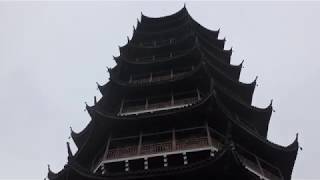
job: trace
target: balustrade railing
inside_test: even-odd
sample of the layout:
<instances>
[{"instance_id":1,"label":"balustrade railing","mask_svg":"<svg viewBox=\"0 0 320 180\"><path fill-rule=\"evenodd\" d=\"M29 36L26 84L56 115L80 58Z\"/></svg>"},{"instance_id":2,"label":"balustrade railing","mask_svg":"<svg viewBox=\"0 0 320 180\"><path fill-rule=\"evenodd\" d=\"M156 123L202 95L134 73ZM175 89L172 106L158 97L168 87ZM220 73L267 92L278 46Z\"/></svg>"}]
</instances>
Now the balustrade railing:
<instances>
[{"instance_id":1,"label":"balustrade railing","mask_svg":"<svg viewBox=\"0 0 320 180\"><path fill-rule=\"evenodd\" d=\"M142 143L140 147L140 151L137 149L139 149L139 145L123 147L118 147L109 149L105 160L109 160L122 158L133 157L133 156L146 155L156 154L168 152L181 151L191 149L207 147L209 148L208 138L209 137L206 136L202 137L197 137L178 139L176 141L175 148L173 148L173 142L172 140L168 141L151 143L143 144Z\"/></svg>"},{"instance_id":2,"label":"balustrade railing","mask_svg":"<svg viewBox=\"0 0 320 180\"><path fill-rule=\"evenodd\" d=\"M156 143L150 144L146 144L142 145L141 150L141 154L156 154L165 152L169 152L172 151L172 143L171 141L167 141L167 142Z\"/></svg>"},{"instance_id":3,"label":"balustrade railing","mask_svg":"<svg viewBox=\"0 0 320 180\"><path fill-rule=\"evenodd\" d=\"M128 157L136 155L138 151L138 147L136 146L126 146L128 147L115 148L109 149L107 155L106 159L108 159L123 158Z\"/></svg>"},{"instance_id":4,"label":"balustrade railing","mask_svg":"<svg viewBox=\"0 0 320 180\"><path fill-rule=\"evenodd\" d=\"M185 106L190 105L198 101L200 99L197 97L188 97L190 98L185 98L170 100L154 103L151 102L147 104L130 106L124 106L119 114L120 115L125 115L136 114L146 112L148 112L167 109L172 109L181 107Z\"/></svg>"},{"instance_id":5,"label":"balustrade railing","mask_svg":"<svg viewBox=\"0 0 320 180\"><path fill-rule=\"evenodd\" d=\"M174 79L187 73L188 71L184 72L180 72L174 73L171 74L170 72L166 74L160 75L155 75L150 73L149 75L146 74L140 78L129 79L129 83L134 84L141 84L155 82L170 80Z\"/></svg>"},{"instance_id":6,"label":"balustrade railing","mask_svg":"<svg viewBox=\"0 0 320 180\"><path fill-rule=\"evenodd\" d=\"M208 141L208 137L206 136L204 137L194 137L181 139L177 139L176 142L176 146L177 150L184 150L196 148L208 147L209 145Z\"/></svg>"},{"instance_id":7,"label":"balustrade railing","mask_svg":"<svg viewBox=\"0 0 320 180\"><path fill-rule=\"evenodd\" d=\"M187 53L186 50L183 50L179 51L171 52L169 53L159 54L151 56L141 57L137 57L130 61L134 61L139 63L143 63L158 62L165 61L171 58L176 57L177 57L186 53Z\"/></svg>"}]
</instances>

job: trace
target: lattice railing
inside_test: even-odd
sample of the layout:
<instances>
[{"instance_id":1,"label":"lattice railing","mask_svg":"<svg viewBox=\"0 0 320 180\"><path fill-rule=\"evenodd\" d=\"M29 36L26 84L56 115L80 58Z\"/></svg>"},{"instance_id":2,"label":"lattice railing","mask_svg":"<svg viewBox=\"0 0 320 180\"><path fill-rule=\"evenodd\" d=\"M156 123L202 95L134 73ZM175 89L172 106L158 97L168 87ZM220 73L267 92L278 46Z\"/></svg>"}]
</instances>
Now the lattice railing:
<instances>
[{"instance_id":1,"label":"lattice railing","mask_svg":"<svg viewBox=\"0 0 320 180\"><path fill-rule=\"evenodd\" d=\"M183 150L196 148L207 147L209 145L208 142L208 137L190 137L192 138L177 139L176 142L176 146L177 150Z\"/></svg>"},{"instance_id":2,"label":"lattice railing","mask_svg":"<svg viewBox=\"0 0 320 180\"><path fill-rule=\"evenodd\" d=\"M115 148L109 149L107 155L106 159L110 159L123 158L132 156L137 155L138 149L138 147L136 146L126 146L128 147Z\"/></svg>"},{"instance_id":3,"label":"lattice railing","mask_svg":"<svg viewBox=\"0 0 320 180\"><path fill-rule=\"evenodd\" d=\"M189 138L177 139L175 149L173 149L173 141L168 141L153 143L142 144L139 152L139 147L138 145L134 146L121 147L113 148L109 149L105 160L124 158L141 155L147 155L163 153L168 152L178 151L192 149L198 148L207 147L209 146L208 139L208 137L193 137Z\"/></svg>"},{"instance_id":4,"label":"lattice railing","mask_svg":"<svg viewBox=\"0 0 320 180\"><path fill-rule=\"evenodd\" d=\"M172 151L172 142L170 141L166 141L168 142L155 143L149 144L145 144L141 146L141 154L156 154L165 152L169 152Z\"/></svg>"}]
</instances>

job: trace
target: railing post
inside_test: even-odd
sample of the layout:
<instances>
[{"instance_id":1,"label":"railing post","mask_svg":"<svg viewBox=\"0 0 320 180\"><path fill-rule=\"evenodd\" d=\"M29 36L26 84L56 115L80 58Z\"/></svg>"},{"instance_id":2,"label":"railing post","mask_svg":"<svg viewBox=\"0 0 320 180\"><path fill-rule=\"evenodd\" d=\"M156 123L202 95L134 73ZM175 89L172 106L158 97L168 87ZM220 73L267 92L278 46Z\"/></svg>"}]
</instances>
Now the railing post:
<instances>
[{"instance_id":1,"label":"railing post","mask_svg":"<svg viewBox=\"0 0 320 180\"><path fill-rule=\"evenodd\" d=\"M142 130L139 135L139 141L137 154L139 155L141 153L142 139Z\"/></svg>"},{"instance_id":2,"label":"railing post","mask_svg":"<svg viewBox=\"0 0 320 180\"><path fill-rule=\"evenodd\" d=\"M175 130L173 127L172 132L172 151L175 151L176 149L176 141Z\"/></svg>"},{"instance_id":3,"label":"railing post","mask_svg":"<svg viewBox=\"0 0 320 180\"><path fill-rule=\"evenodd\" d=\"M174 96L172 90L171 92L171 106L175 105L174 104Z\"/></svg>"},{"instance_id":4,"label":"railing post","mask_svg":"<svg viewBox=\"0 0 320 180\"><path fill-rule=\"evenodd\" d=\"M130 74L129 83L132 83L132 74Z\"/></svg>"},{"instance_id":5,"label":"railing post","mask_svg":"<svg viewBox=\"0 0 320 180\"><path fill-rule=\"evenodd\" d=\"M173 79L173 70L172 68L170 74L171 72L171 79Z\"/></svg>"},{"instance_id":6,"label":"railing post","mask_svg":"<svg viewBox=\"0 0 320 180\"><path fill-rule=\"evenodd\" d=\"M120 108L119 114L121 115L123 111L124 102L124 98L122 98Z\"/></svg>"},{"instance_id":7,"label":"railing post","mask_svg":"<svg viewBox=\"0 0 320 180\"><path fill-rule=\"evenodd\" d=\"M146 109L148 109L148 97L146 97L145 108Z\"/></svg>"},{"instance_id":8,"label":"railing post","mask_svg":"<svg viewBox=\"0 0 320 180\"><path fill-rule=\"evenodd\" d=\"M197 96L198 100L202 100L201 99L200 93L198 87L197 90Z\"/></svg>"},{"instance_id":9,"label":"railing post","mask_svg":"<svg viewBox=\"0 0 320 180\"><path fill-rule=\"evenodd\" d=\"M150 75L149 82L152 82L153 75L151 71Z\"/></svg>"}]
</instances>

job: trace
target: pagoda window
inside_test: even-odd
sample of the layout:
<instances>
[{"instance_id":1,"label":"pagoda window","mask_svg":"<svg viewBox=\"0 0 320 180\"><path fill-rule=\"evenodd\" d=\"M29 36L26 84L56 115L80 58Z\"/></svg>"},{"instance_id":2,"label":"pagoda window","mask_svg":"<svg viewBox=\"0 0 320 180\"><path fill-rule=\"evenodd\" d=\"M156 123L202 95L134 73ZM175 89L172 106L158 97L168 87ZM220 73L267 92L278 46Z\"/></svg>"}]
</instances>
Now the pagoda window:
<instances>
[{"instance_id":1,"label":"pagoda window","mask_svg":"<svg viewBox=\"0 0 320 180\"><path fill-rule=\"evenodd\" d=\"M105 167L122 162L124 171L131 171L130 162L143 160L144 165L148 165L147 158L168 157L167 161L159 162L164 164L157 167L166 167L165 164L170 167L170 156L181 155L182 166L188 163L187 159L188 153L203 153L203 151L211 152L212 150L217 151L221 149L224 136L223 136L208 126L198 126L200 127L195 127L180 129L175 129L160 131L161 132L146 133L140 132L140 134L135 136L112 138L108 140L109 147L105 149L104 155L94 171L96 173L102 173ZM208 136L208 129L210 132L210 139L215 143L210 143ZM150 168L147 166L141 166L142 171ZM210 158L210 153L206 153L206 158ZM192 162L197 161L193 156Z\"/></svg>"},{"instance_id":2,"label":"pagoda window","mask_svg":"<svg viewBox=\"0 0 320 180\"><path fill-rule=\"evenodd\" d=\"M151 112L181 108L191 105L201 100L202 96L201 97L201 92L198 90L194 90L192 91L187 91L176 93L173 92L169 94L161 95L157 96L153 96L137 99L124 99L121 103L120 109L118 115L122 116L131 115L138 115L138 114Z\"/></svg>"}]
</instances>

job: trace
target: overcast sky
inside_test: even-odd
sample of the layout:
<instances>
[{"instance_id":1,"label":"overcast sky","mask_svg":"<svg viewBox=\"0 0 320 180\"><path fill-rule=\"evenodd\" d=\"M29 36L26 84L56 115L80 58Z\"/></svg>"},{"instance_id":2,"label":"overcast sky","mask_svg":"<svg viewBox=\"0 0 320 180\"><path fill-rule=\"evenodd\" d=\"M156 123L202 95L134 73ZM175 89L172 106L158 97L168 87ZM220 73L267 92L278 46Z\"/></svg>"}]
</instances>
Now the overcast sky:
<instances>
[{"instance_id":1,"label":"overcast sky","mask_svg":"<svg viewBox=\"0 0 320 180\"><path fill-rule=\"evenodd\" d=\"M76 131L81 131L90 120L84 109L86 100L91 106L94 95L101 97L94 82L106 83L108 79L107 68L115 65L111 55L118 55L118 45L126 44L126 36L132 37L133 26L137 23L141 11L148 16L161 16L173 13L183 7L183 2L144 3L140 2L96 2L90 3L84 2L16 3L8 3L0 2L0 116L0 179L43 179L47 173L47 164L51 165L52 170L57 172L65 165L67 156L66 143L70 134L70 125ZM299 133L299 140L303 150L299 151L293 174L293 179L319 179L320 147L319 143L320 61L319 55L320 51L320 3L295 3L291 2L281 3L270 2L266 3L205 2L199 3L188 2L187 7L191 15L200 23L206 27L214 30L221 29L220 38L226 37L226 48L234 47L231 64L238 64L244 59L244 68L241 75L241 82L251 82L258 74L258 86L254 94L253 106L266 107L273 98L275 111L272 116L269 128L268 140L286 146L293 141L297 132ZM76 148L71 144L75 153Z\"/></svg>"}]
</instances>

